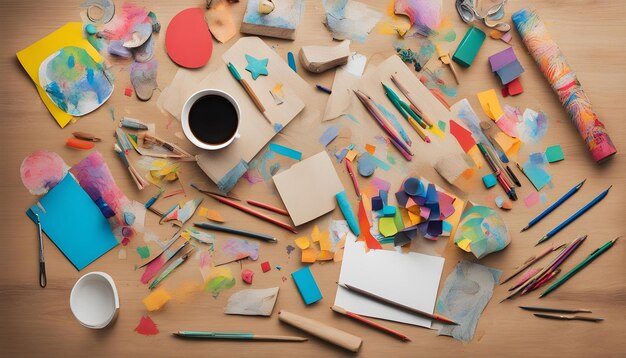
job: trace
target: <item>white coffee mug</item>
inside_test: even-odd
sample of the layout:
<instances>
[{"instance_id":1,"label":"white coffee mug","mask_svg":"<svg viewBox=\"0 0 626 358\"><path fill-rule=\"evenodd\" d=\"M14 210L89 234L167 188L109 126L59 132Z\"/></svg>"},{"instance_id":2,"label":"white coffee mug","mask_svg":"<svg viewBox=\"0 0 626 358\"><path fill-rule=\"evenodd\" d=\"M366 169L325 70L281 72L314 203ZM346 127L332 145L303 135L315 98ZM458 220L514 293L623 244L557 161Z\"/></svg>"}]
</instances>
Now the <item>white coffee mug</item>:
<instances>
[{"instance_id":1,"label":"white coffee mug","mask_svg":"<svg viewBox=\"0 0 626 358\"><path fill-rule=\"evenodd\" d=\"M185 103L182 109L181 118L181 122L184 134L190 142L191 142L196 146L202 149L211 150L216 150L221 149L231 144L236 139L240 137L239 130L241 118L240 113L240 108L236 100L229 94L223 91L216 89L205 89L197 92L190 96ZM199 99L208 95L216 95L225 98L232 104L235 109L237 117L237 127L233 136L228 140L222 143L215 145L203 142L196 137L191 130L189 123L189 113L194 103Z\"/></svg>"},{"instance_id":2,"label":"white coffee mug","mask_svg":"<svg viewBox=\"0 0 626 358\"><path fill-rule=\"evenodd\" d=\"M103 272L92 272L86 274L79 279L72 289L70 296L70 307L73 314L80 324L88 328L95 329L100 329L104 328L113 322L117 316L119 308L119 296L114 282L111 276Z\"/></svg>"}]
</instances>

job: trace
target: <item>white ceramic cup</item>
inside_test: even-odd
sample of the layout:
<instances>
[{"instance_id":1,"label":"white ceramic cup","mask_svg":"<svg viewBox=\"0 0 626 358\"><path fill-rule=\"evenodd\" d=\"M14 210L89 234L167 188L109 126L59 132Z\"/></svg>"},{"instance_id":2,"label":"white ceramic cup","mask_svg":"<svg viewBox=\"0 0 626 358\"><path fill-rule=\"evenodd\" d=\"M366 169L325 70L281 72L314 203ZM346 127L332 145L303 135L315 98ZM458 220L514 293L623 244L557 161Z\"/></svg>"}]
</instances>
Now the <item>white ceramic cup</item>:
<instances>
[{"instance_id":1,"label":"white ceramic cup","mask_svg":"<svg viewBox=\"0 0 626 358\"><path fill-rule=\"evenodd\" d=\"M104 328L113 322L117 316L119 308L119 299L117 290L114 282L111 276L103 272L92 272L84 275L77 281L72 290L70 296L70 307L72 312L81 325L93 329L100 329Z\"/></svg>"},{"instance_id":2,"label":"white ceramic cup","mask_svg":"<svg viewBox=\"0 0 626 358\"><path fill-rule=\"evenodd\" d=\"M188 98L183 107L181 115L181 122L184 134L190 142L191 142L196 146L202 149L211 150L216 150L221 149L231 144L236 139L240 137L239 133L240 121L241 121L240 108L236 100L229 94L223 91L216 89L204 89L195 93ZM223 143L216 145L209 144L202 141L195 137L190 128L189 121L189 113L194 103L199 99L208 95L215 95L220 96L226 99L234 106L237 116L237 128L234 135L228 140Z\"/></svg>"}]
</instances>

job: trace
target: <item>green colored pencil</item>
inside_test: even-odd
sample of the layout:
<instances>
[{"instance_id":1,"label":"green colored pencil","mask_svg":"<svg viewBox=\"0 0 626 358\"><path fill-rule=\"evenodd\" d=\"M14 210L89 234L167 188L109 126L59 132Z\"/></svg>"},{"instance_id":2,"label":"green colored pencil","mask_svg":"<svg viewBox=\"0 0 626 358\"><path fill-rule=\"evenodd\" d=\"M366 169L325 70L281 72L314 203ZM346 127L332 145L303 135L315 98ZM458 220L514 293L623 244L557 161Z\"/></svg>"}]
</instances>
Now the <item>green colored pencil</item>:
<instances>
[{"instance_id":1,"label":"green colored pencil","mask_svg":"<svg viewBox=\"0 0 626 358\"><path fill-rule=\"evenodd\" d=\"M584 260L571 270L568 272L542 293L538 298L544 297L564 283L578 272L584 268L602 254L610 249L619 238L619 237L615 239L608 242L593 252Z\"/></svg>"}]
</instances>

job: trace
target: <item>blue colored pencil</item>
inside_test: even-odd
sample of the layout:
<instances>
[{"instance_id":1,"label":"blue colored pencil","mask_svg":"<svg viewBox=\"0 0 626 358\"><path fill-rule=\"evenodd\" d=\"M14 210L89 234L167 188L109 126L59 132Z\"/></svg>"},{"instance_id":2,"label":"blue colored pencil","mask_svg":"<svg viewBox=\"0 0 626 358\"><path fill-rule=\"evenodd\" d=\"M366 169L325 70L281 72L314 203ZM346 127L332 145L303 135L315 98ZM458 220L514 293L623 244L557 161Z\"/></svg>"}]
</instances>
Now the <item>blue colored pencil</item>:
<instances>
[{"instance_id":1,"label":"blue colored pencil","mask_svg":"<svg viewBox=\"0 0 626 358\"><path fill-rule=\"evenodd\" d=\"M590 209L603 199L608 193L612 186L612 185L604 191L582 208L575 213L562 223L549 232L537 242L536 246L547 240L581 216Z\"/></svg>"},{"instance_id":2,"label":"blue colored pencil","mask_svg":"<svg viewBox=\"0 0 626 358\"><path fill-rule=\"evenodd\" d=\"M522 228L520 232L524 232L525 231L540 221L558 207L578 191L582 187L586 180L586 178L570 190L544 211L528 223L526 227Z\"/></svg>"}]
</instances>

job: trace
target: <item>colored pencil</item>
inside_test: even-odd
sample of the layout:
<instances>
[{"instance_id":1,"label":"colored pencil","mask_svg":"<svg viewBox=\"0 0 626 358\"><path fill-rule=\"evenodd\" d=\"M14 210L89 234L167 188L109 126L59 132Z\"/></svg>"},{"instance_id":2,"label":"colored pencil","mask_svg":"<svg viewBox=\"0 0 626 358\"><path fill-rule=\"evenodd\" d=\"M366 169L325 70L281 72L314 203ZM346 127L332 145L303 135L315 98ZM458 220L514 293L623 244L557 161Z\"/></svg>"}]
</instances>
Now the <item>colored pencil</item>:
<instances>
[{"instance_id":1,"label":"colored pencil","mask_svg":"<svg viewBox=\"0 0 626 358\"><path fill-rule=\"evenodd\" d=\"M420 116L429 127L433 127L433 124L429 117L425 115L425 113L420 110L418 105L413 101L408 90L401 84L395 75L392 75L391 78L392 81L404 96L409 100L411 109Z\"/></svg>"},{"instance_id":2,"label":"colored pencil","mask_svg":"<svg viewBox=\"0 0 626 358\"><path fill-rule=\"evenodd\" d=\"M546 209L536 217L529 222L524 228L522 228L520 232L524 232L525 231L536 224L553 211L562 204L568 199L572 196L582 187L586 180L584 179L565 194L549 207Z\"/></svg>"},{"instance_id":3,"label":"colored pencil","mask_svg":"<svg viewBox=\"0 0 626 358\"><path fill-rule=\"evenodd\" d=\"M525 295L539 288L544 285L551 280L557 275L561 272L561 269L556 269L556 270L547 275L543 278L534 284L529 286L530 287L526 290L521 291L521 295Z\"/></svg>"},{"instance_id":4,"label":"colored pencil","mask_svg":"<svg viewBox=\"0 0 626 358\"><path fill-rule=\"evenodd\" d=\"M536 313L533 315L537 317L544 318L562 320L579 320L584 321L599 322L605 320L602 318L596 317L576 316L554 315Z\"/></svg>"},{"instance_id":5,"label":"colored pencil","mask_svg":"<svg viewBox=\"0 0 626 358\"><path fill-rule=\"evenodd\" d=\"M335 305L331 307L331 310L340 314L351 318L362 323L398 338L404 341L411 341L411 339L405 335L396 331L392 329L379 324L375 322L365 318L362 316L352 312L350 312L341 307Z\"/></svg>"},{"instance_id":6,"label":"colored pencil","mask_svg":"<svg viewBox=\"0 0 626 358\"><path fill-rule=\"evenodd\" d=\"M252 333L219 332L209 332L187 331L179 331L173 333L173 335L184 338L207 339L221 339L230 340L255 341L296 342L303 342L308 340L306 337L274 335L260 335Z\"/></svg>"},{"instance_id":7,"label":"colored pencil","mask_svg":"<svg viewBox=\"0 0 626 358\"><path fill-rule=\"evenodd\" d=\"M564 228L577 219L603 199L605 198L612 186L611 184L606 190L601 193L590 202L580 209L575 213L559 225L553 229L549 232L537 242L536 246L547 240L552 237Z\"/></svg>"},{"instance_id":8,"label":"colored pencil","mask_svg":"<svg viewBox=\"0 0 626 358\"><path fill-rule=\"evenodd\" d=\"M258 239L269 242L277 242L276 238L269 235L253 232L243 230L229 227L225 226L208 223L195 223L192 225L205 229L212 230L234 234L240 235L252 238Z\"/></svg>"},{"instance_id":9,"label":"colored pencil","mask_svg":"<svg viewBox=\"0 0 626 358\"><path fill-rule=\"evenodd\" d=\"M233 64L230 61L227 66L232 75L240 84L244 89L257 108L268 122L273 125L272 121L269 117L266 110L258 97L245 79L242 78L237 70Z\"/></svg>"},{"instance_id":10,"label":"colored pencil","mask_svg":"<svg viewBox=\"0 0 626 358\"><path fill-rule=\"evenodd\" d=\"M157 258L175 242L176 242L182 231L182 228L181 228L162 246L162 250L160 254L154 257L148 261L142 264L137 268L141 268L149 264L155 260Z\"/></svg>"},{"instance_id":11,"label":"colored pencil","mask_svg":"<svg viewBox=\"0 0 626 358\"><path fill-rule=\"evenodd\" d=\"M354 91L357 97L375 120L384 131L395 141L394 146L402 148L401 153L408 161L412 160L413 154L409 147L404 144L399 137L399 135L388 122L380 111L375 105L371 98L365 94L360 91Z\"/></svg>"},{"instance_id":12,"label":"colored pencil","mask_svg":"<svg viewBox=\"0 0 626 358\"><path fill-rule=\"evenodd\" d=\"M506 167L505 165L506 171L514 182L516 186L521 187L521 183L517 177L513 172L507 164Z\"/></svg>"},{"instance_id":13,"label":"colored pencil","mask_svg":"<svg viewBox=\"0 0 626 358\"><path fill-rule=\"evenodd\" d=\"M482 143L477 143L478 148L491 168L493 170L497 180L502 187L509 198L514 201L518 199L514 188L510 186L510 185L503 176L502 172L498 167L493 159L486 150Z\"/></svg>"},{"instance_id":14,"label":"colored pencil","mask_svg":"<svg viewBox=\"0 0 626 358\"><path fill-rule=\"evenodd\" d=\"M544 257L550 253L559 249L566 245L564 243L560 245L555 247L550 247L543 251L539 255L533 256L528 259L521 265L516 269L517 270L499 284L501 285L509 281L513 278Z\"/></svg>"},{"instance_id":15,"label":"colored pencil","mask_svg":"<svg viewBox=\"0 0 626 358\"><path fill-rule=\"evenodd\" d=\"M608 242L601 247L592 252L588 257L567 273L553 284L540 295L539 298L546 296L564 283L577 273L588 265L605 252L609 250L615 243L619 238L619 237Z\"/></svg>"},{"instance_id":16,"label":"colored pencil","mask_svg":"<svg viewBox=\"0 0 626 358\"><path fill-rule=\"evenodd\" d=\"M246 203L258 207L277 213L285 216L289 216L289 214L286 210L269 205L258 201L252 200L247 200Z\"/></svg>"},{"instance_id":17,"label":"colored pencil","mask_svg":"<svg viewBox=\"0 0 626 358\"><path fill-rule=\"evenodd\" d=\"M442 315L437 314L433 314L419 310L377 295L351 285L347 284L340 284L338 285L358 294L389 305L402 310L415 314L428 318L432 320L436 320L447 324L458 325L458 323Z\"/></svg>"},{"instance_id":18,"label":"colored pencil","mask_svg":"<svg viewBox=\"0 0 626 358\"><path fill-rule=\"evenodd\" d=\"M388 86L381 82L381 83L388 98L405 119L414 129L423 141L430 143L430 138L424 134L421 127L422 123L421 118L404 103L400 99Z\"/></svg>"},{"instance_id":19,"label":"colored pencil","mask_svg":"<svg viewBox=\"0 0 626 358\"><path fill-rule=\"evenodd\" d=\"M174 261L166 268L164 270L150 285L148 289L152 289L157 286L160 282L166 278L177 268L187 260L189 256L194 250L193 248L188 251L180 257Z\"/></svg>"},{"instance_id":20,"label":"colored pencil","mask_svg":"<svg viewBox=\"0 0 626 358\"><path fill-rule=\"evenodd\" d=\"M276 225L297 234L297 230L292 226L288 224L275 219L259 212L244 206L229 199L217 195L209 192L202 192L206 195L209 196L222 203L229 206L253 216Z\"/></svg>"},{"instance_id":21,"label":"colored pencil","mask_svg":"<svg viewBox=\"0 0 626 358\"><path fill-rule=\"evenodd\" d=\"M361 192L355 174L353 170L352 165L350 161L346 159L346 167L355 189L356 194L359 198L361 196Z\"/></svg>"},{"instance_id":22,"label":"colored pencil","mask_svg":"<svg viewBox=\"0 0 626 358\"><path fill-rule=\"evenodd\" d=\"M552 308L544 307L524 306L517 306L525 310L541 312L563 313L567 313L571 314L576 313L592 313L592 311L588 309L568 309Z\"/></svg>"},{"instance_id":23,"label":"colored pencil","mask_svg":"<svg viewBox=\"0 0 626 358\"><path fill-rule=\"evenodd\" d=\"M198 186L193 183L190 183L190 186L202 193L206 194L210 193L218 196L230 199L236 201L242 201L239 198L231 195L227 195L217 192L215 192L204 189L199 188Z\"/></svg>"},{"instance_id":24,"label":"colored pencil","mask_svg":"<svg viewBox=\"0 0 626 358\"><path fill-rule=\"evenodd\" d=\"M555 270L562 262L562 258L567 256L574 249L586 239L586 234L585 236L577 238L568 245L563 248L555 258L539 272L530 279L510 293L509 295L500 301L500 303L512 298L538 279L540 279L544 274L548 273L554 266Z\"/></svg>"}]
</instances>

